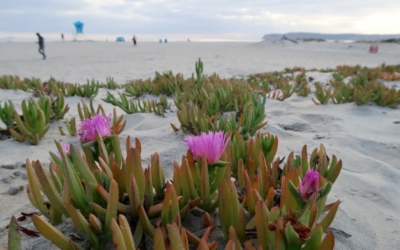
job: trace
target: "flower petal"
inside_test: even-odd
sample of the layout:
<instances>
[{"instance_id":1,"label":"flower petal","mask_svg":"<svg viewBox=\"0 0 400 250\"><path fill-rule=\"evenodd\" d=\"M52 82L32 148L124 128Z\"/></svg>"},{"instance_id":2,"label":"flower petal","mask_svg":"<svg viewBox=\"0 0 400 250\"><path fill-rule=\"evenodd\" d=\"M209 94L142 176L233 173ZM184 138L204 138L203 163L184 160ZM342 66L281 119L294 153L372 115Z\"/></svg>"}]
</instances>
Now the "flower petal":
<instances>
[{"instance_id":1,"label":"flower petal","mask_svg":"<svg viewBox=\"0 0 400 250\"><path fill-rule=\"evenodd\" d=\"M192 153L194 158L198 159L204 155L209 163L207 164L212 164L220 160L221 157L224 152L229 141L223 131L213 132L206 133L202 132L199 136L187 136L184 140L184 142Z\"/></svg>"},{"instance_id":2,"label":"flower petal","mask_svg":"<svg viewBox=\"0 0 400 250\"><path fill-rule=\"evenodd\" d=\"M97 114L91 118L84 119L79 125L79 129L77 133L80 137L82 142L87 143L85 142L95 141L96 139L96 131L103 137L109 136L111 135L111 131L109 121L110 123L111 116L105 117L101 114Z\"/></svg>"}]
</instances>

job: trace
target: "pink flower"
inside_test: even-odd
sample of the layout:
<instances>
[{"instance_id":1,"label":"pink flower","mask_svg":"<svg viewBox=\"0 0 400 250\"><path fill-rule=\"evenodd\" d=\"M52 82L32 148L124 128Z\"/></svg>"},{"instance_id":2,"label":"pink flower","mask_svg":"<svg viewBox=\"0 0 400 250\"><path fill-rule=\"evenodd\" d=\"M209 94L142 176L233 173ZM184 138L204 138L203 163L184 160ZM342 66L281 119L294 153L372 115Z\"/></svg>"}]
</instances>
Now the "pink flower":
<instances>
[{"instance_id":1,"label":"pink flower","mask_svg":"<svg viewBox=\"0 0 400 250\"><path fill-rule=\"evenodd\" d=\"M319 186L319 172L315 171L310 169L310 170L307 171L306 174L304 178L301 182L299 186L299 190L302 197L306 199L313 193L316 192L318 192Z\"/></svg>"},{"instance_id":2,"label":"pink flower","mask_svg":"<svg viewBox=\"0 0 400 250\"><path fill-rule=\"evenodd\" d=\"M188 136L184 139L184 143L186 144L196 160L204 155L206 157L208 164L213 164L220 160L221 157L225 150L230 138L226 138L226 136L223 131L218 132L212 132L206 133L202 132L200 136Z\"/></svg>"},{"instance_id":3,"label":"pink flower","mask_svg":"<svg viewBox=\"0 0 400 250\"><path fill-rule=\"evenodd\" d=\"M70 154L70 144L63 144L63 146L67 154ZM62 158L60 152L57 152L57 156L60 158Z\"/></svg>"},{"instance_id":4,"label":"pink flower","mask_svg":"<svg viewBox=\"0 0 400 250\"><path fill-rule=\"evenodd\" d=\"M98 114L90 118L84 119L79 125L79 129L77 133L80 137L82 142L87 143L85 142L95 141L96 139L96 131L103 137L109 136L111 135L111 131L109 123L111 119L111 115L110 114L107 118L102 115L102 114Z\"/></svg>"}]
</instances>

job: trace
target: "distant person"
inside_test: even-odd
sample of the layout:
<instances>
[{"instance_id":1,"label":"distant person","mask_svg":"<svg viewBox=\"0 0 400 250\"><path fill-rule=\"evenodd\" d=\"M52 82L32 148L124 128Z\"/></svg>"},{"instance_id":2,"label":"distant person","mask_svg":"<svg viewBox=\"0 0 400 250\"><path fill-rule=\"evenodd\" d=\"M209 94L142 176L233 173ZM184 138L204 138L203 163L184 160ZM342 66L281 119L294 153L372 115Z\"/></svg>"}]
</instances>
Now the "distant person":
<instances>
[{"instance_id":1,"label":"distant person","mask_svg":"<svg viewBox=\"0 0 400 250\"><path fill-rule=\"evenodd\" d=\"M374 49L374 47L375 46L371 45L370 44L369 53L373 53Z\"/></svg>"},{"instance_id":2,"label":"distant person","mask_svg":"<svg viewBox=\"0 0 400 250\"><path fill-rule=\"evenodd\" d=\"M64 42L64 35L65 34L61 33L61 38Z\"/></svg>"},{"instance_id":3,"label":"distant person","mask_svg":"<svg viewBox=\"0 0 400 250\"><path fill-rule=\"evenodd\" d=\"M43 56L43 60L47 58L46 57L44 50L44 38L38 33L35 34L38 36L38 41L37 43L39 44L39 48L38 52Z\"/></svg>"},{"instance_id":4,"label":"distant person","mask_svg":"<svg viewBox=\"0 0 400 250\"><path fill-rule=\"evenodd\" d=\"M190 41L189 37L187 41L190 42Z\"/></svg>"},{"instance_id":5,"label":"distant person","mask_svg":"<svg viewBox=\"0 0 400 250\"><path fill-rule=\"evenodd\" d=\"M166 40L165 38L164 43L167 43L167 39Z\"/></svg>"},{"instance_id":6,"label":"distant person","mask_svg":"<svg viewBox=\"0 0 400 250\"><path fill-rule=\"evenodd\" d=\"M137 42L135 35L133 35L132 42L133 40L133 45L136 46Z\"/></svg>"},{"instance_id":7,"label":"distant person","mask_svg":"<svg viewBox=\"0 0 400 250\"><path fill-rule=\"evenodd\" d=\"M376 45L371 45L369 49L369 52L372 53L377 53L378 51L378 46Z\"/></svg>"},{"instance_id":8,"label":"distant person","mask_svg":"<svg viewBox=\"0 0 400 250\"><path fill-rule=\"evenodd\" d=\"M162 43L162 39L159 39L159 43Z\"/></svg>"}]
</instances>

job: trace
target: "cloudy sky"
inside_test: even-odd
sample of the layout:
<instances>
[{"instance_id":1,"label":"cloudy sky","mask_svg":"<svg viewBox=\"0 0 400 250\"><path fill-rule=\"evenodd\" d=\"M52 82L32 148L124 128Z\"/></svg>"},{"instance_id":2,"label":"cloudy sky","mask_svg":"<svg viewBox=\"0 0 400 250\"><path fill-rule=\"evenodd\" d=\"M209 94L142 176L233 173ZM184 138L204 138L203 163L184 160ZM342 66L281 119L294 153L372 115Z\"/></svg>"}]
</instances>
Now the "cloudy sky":
<instances>
[{"instance_id":1,"label":"cloudy sky","mask_svg":"<svg viewBox=\"0 0 400 250\"><path fill-rule=\"evenodd\" d=\"M38 31L45 34L47 38L58 38L61 31L70 37L74 30L73 22L79 20L85 23L84 31L89 38L98 39L113 38L117 35L128 35L135 34L144 40L149 40L167 37L172 40L187 39L218 39L241 40L257 40L267 33L304 32L380 34L400 34L400 0L336 0L332 1L324 0L251 0L246 1L226 0L204 0L200 1L186 0L149 0L143 1L127 0L3 0L0 3L0 38L8 37L25 38Z\"/></svg>"}]
</instances>

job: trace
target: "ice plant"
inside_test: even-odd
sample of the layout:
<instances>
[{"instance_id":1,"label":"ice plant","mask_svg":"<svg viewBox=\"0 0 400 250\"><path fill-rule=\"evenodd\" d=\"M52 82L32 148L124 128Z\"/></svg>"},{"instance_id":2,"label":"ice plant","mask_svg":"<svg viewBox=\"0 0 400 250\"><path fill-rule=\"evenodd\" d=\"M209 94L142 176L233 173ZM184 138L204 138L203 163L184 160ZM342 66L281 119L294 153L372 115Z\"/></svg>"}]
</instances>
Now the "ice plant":
<instances>
[{"instance_id":1,"label":"ice plant","mask_svg":"<svg viewBox=\"0 0 400 250\"><path fill-rule=\"evenodd\" d=\"M195 178L195 186L198 187L197 194L193 197L201 197L202 201L200 205L205 211L212 212L218 205L218 199L216 192L225 174L226 167L229 162L221 161L221 158L224 153L230 138L227 138L223 131L218 132L212 132L206 133L202 132L199 136L187 136L183 142L187 145L192 156L197 162L190 166L193 170L197 168L194 172L201 174Z\"/></svg>"},{"instance_id":2,"label":"ice plant","mask_svg":"<svg viewBox=\"0 0 400 250\"><path fill-rule=\"evenodd\" d=\"M306 199L313 193L318 192L319 186L319 175L318 171L315 171L310 169L310 170L307 171L305 176L303 180L300 182L299 189L301 196Z\"/></svg>"},{"instance_id":3,"label":"ice plant","mask_svg":"<svg viewBox=\"0 0 400 250\"><path fill-rule=\"evenodd\" d=\"M70 144L63 144L63 147L67 154L70 154ZM60 158L62 158L60 152L57 152L57 156Z\"/></svg>"},{"instance_id":4,"label":"ice plant","mask_svg":"<svg viewBox=\"0 0 400 250\"><path fill-rule=\"evenodd\" d=\"M110 136L111 134L110 122L111 116L105 117L101 114L98 114L94 116L93 117L84 119L79 125L79 129L78 129L77 133L80 137L82 142L84 143L94 141L96 140L96 131L103 137Z\"/></svg>"},{"instance_id":5,"label":"ice plant","mask_svg":"<svg viewBox=\"0 0 400 250\"><path fill-rule=\"evenodd\" d=\"M217 132L212 132L206 133L202 132L200 136L188 136L184 139L184 143L186 144L193 155L194 158L197 159L201 158L204 155L207 160L207 163L211 165L219 161L225 150L230 138L226 138L226 134L222 131Z\"/></svg>"}]
</instances>

